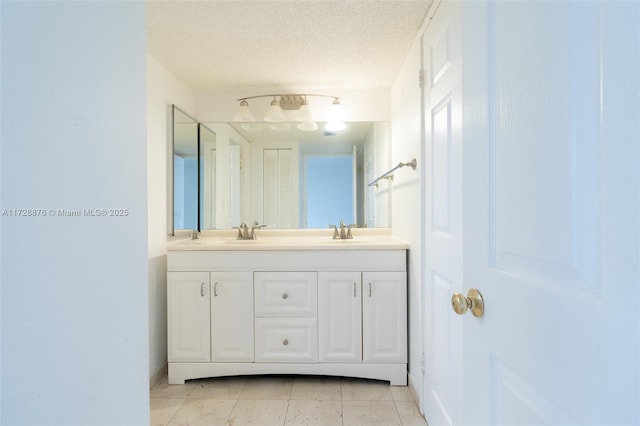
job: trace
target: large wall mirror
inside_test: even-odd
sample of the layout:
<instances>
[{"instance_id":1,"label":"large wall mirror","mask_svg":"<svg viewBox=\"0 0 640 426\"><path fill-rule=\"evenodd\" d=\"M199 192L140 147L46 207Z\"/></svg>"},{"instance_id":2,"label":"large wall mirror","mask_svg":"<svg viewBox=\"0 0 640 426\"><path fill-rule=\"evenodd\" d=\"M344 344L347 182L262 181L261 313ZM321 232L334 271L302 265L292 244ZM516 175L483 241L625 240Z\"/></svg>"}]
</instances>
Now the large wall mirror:
<instances>
[{"instance_id":1,"label":"large wall mirror","mask_svg":"<svg viewBox=\"0 0 640 426\"><path fill-rule=\"evenodd\" d=\"M341 221L363 227L388 227L390 223L389 200L390 192L386 182L376 187L367 186L378 174L388 169L390 148L390 124L385 122L349 122L342 132L325 132L324 123L320 123L316 131L302 131L297 128L297 123L227 123L231 144L240 147L240 158L245 167L241 169L240 179L249 182L244 187L248 196L240 201L240 218L248 222L256 220L270 228L323 228Z\"/></svg>"},{"instance_id":2,"label":"large wall mirror","mask_svg":"<svg viewBox=\"0 0 640 426\"><path fill-rule=\"evenodd\" d=\"M194 120L191 124L199 137L199 154L194 162L198 174L191 180L192 190L189 197L174 197L174 211L183 209L191 219L196 211L195 227L186 226L195 222L178 221L178 214L174 218L174 229L229 229L243 222L250 224L255 220L271 229L312 228L323 228L341 221L361 227L390 227L390 181L383 180L376 187L367 184L390 168L391 126L386 122L349 122L345 130L338 132L325 132L322 122L314 132L299 131L294 123L198 123ZM174 157L184 158L198 151L197 142L190 150L174 148ZM180 182L180 173L176 173L173 187L187 185L187 178ZM174 131L174 139L181 133L194 134L184 130ZM184 123L174 122L176 128L182 128ZM194 202L190 207L185 206L186 202ZM182 146L174 140L174 147Z\"/></svg>"}]
</instances>

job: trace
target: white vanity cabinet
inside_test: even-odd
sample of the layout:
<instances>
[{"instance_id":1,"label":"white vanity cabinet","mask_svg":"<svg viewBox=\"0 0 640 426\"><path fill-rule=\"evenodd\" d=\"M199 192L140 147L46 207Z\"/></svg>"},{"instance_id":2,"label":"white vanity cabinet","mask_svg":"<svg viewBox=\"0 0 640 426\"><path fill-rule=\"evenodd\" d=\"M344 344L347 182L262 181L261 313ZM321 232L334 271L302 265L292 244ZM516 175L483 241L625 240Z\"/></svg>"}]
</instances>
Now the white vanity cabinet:
<instances>
[{"instance_id":1,"label":"white vanity cabinet","mask_svg":"<svg viewBox=\"0 0 640 426\"><path fill-rule=\"evenodd\" d=\"M178 384L190 379L207 377L254 374L300 374L345 376L387 380L393 385L407 385L407 310L406 249L318 250L169 250L168 257L169 384Z\"/></svg>"}]
</instances>

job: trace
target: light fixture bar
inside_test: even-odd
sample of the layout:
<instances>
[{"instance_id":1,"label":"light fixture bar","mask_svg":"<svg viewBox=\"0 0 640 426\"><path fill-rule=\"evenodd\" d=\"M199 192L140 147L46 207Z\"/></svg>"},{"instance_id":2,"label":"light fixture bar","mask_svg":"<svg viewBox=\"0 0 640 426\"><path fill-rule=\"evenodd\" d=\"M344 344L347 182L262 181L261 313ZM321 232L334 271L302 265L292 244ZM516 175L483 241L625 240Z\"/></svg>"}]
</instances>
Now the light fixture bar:
<instances>
[{"instance_id":1,"label":"light fixture bar","mask_svg":"<svg viewBox=\"0 0 640 426\"><path fill-rule=\"evenodd\" d=\"M334 98L327 118L327 129L333 131L339 131L345 129L344 116L344 112L342 109L341 98L336 96L320 94L267 94L244 97L236 100L240 103L240 107L234 119L235 121L248 122L256 121L255 118L249 108L248 100L263 98L273 98L271 105L264 118L264 121L275 123L282 123L287 121L287 117L282 110L298 111L294 121L298 122L298 129L305 131L315 131L318 127L315 118L307 101L307 97L319 97Z\"/></svg>"},{"instance_id":2,"label":"light fixture bar","mask_svg":"<svg viewBox=\"0 0 640 426\"><path fill-rule=\"evenodd\" d=\"M302 97L300 98L309 97L327 97L336 99L340 100L341 98L337 96L318 94L270 94L266 95L259 95L240 98L237 99L238 102L245 101L251 99L263 98L267 97L268 98L279 97L283 98L284 97Z\"/></svg>"}]
</instances>

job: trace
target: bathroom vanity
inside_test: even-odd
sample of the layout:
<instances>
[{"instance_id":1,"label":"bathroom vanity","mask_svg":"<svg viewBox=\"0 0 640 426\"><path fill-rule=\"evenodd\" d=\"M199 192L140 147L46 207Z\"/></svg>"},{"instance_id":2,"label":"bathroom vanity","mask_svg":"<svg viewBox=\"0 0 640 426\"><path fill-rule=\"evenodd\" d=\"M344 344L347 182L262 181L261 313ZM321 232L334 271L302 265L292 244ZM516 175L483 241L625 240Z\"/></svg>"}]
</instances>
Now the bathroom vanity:
<instances>
[{"instance_id":1,"label":"bathroom vanity","mask_svg":"<svg viewBox=\"0 0 640 426\"><path fill-rule=\"evenodd\" d=\"M180 384L189 379L222 376L258 374L295 374L330 375L388 380L392 385L407 385L407 314L406 243L391 237L389 230L357 229L352 240L333 240L329 230L260 230L257 240L237 240L235 231L208 231L200 239L171 242L168 247L168 379L170 384Z\"/></svg>"}]
</instances>

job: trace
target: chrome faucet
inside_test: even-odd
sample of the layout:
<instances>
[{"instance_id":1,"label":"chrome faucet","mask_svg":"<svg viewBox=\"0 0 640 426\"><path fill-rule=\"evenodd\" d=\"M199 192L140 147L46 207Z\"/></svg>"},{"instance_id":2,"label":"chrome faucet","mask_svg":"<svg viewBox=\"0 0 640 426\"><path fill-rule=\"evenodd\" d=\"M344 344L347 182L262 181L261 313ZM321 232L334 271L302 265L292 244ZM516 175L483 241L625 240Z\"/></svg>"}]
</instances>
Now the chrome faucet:
<instances>
[{"instance_id":1,"label":"chrome faucet","mask_svg":"<svg viewBox=\"0 0 640 426\"><path fill-rule=\"evenodd\" d=\"M344 221L340 221L340 227L339 231L336 225L329 225L329 228L334 229L333 237L331 238L336 239L353 239L352 233L350 228L356 225L345 225Z\"/></svg>"},{"instance_id":2,"label":"chrome faucet","mask_svg":"<svg viewBox=\"0 0 640 426\"><path fill-rule=\"evenodd\" d=\"M237 239L241 239L245 240L250 239L250 235L249 230L245 222L241 223L239 227L235 227L235 229L238 229L238 234Z\"/></svg>"},{"instance_id":3,"label":"chrome faucet","mask_svg":"<svg viewBox=\"0 0 640 426\"><path fill-rule=\"evenodd\" d=\"M261 225L256 221L254 221L250 230L246 223L241 223L240 226L234 229L238 229L238 234L237 239L246 240L257 240L256 230L264 227L267 225Z\"/></svg>"}]
</instances>

